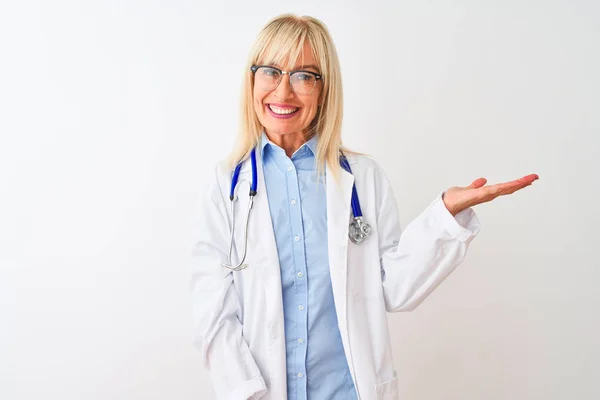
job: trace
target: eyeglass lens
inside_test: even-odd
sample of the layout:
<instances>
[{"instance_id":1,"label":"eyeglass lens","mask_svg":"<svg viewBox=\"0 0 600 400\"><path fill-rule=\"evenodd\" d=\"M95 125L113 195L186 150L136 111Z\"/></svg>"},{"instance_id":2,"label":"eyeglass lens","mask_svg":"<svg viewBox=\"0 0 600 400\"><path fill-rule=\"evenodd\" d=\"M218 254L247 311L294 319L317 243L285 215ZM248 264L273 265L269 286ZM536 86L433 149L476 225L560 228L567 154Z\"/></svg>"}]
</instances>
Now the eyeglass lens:
<instances>
[{"instance_id":1,"label":"eyeglass lens","mask_svg":"<svg viewBox=\"0 0 600 400\"><path fill-rule=\"evenodd\" d=\"M268 67L259 67L255 73L255 84L264 90L274 90L279 84L282 78L282 74L276 69ZM316 78L312 74L299 71L291 74L290 81L292 87L295 92L299 94L310 94L314 90L316 83Z\"/></svg>"}]
</instances>

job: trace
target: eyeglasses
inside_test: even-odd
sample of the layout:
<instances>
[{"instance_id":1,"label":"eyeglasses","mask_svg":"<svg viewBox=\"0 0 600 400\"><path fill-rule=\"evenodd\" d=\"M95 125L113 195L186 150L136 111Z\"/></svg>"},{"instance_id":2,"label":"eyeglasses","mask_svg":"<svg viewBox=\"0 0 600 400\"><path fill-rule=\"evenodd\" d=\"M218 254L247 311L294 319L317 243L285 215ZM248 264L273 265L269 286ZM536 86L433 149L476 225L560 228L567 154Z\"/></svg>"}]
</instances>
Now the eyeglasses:
<instances>
[{"instance_id":1,"label":"eyeglasses","mask_svg":"<svg viewBox=\"0 0 600 400\"><path fill-rule=\"evenodd\" d=\"M264 90L274 90L280 83L284 74L288 74L290 78L290 85L295 93L303 95L308 95L312 93L318 81L323 79L322 75L311 71L301 70L289 71L284 71L278 68L272 66L258 65L252 65L251 70L254 74L255 84Z\"/></svg>"}]
</instances>

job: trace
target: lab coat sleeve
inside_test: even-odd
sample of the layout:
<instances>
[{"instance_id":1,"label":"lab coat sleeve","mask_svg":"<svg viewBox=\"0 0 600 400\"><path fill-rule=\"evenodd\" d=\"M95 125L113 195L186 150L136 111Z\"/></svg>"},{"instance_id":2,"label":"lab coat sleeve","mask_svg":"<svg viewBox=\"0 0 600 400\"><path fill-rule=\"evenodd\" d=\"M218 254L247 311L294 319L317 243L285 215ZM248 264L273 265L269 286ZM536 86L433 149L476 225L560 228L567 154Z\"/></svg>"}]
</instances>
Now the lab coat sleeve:
<instances>
[{"instance_id":1,"label":"lab coat sleeve","mask_svg":"<svg viewBox=\"0 0 600 400\"><path fill-rule=\"evenodd\" d=\"M236 400L259 399L267 390L264 380L245 340L242 333L241 312L241 304L236 290L232 272L221 264L226 262L229 242L229 226L226 208L217 178L205 197L200 213L199 238L192 253L193 269L191 285L194 321L196 326L194 344L202 353L204 366L209 370L215 391L218 399Z\"/></svg>"},{"instance_id":2,"label":"lab coat sleeve","mask_svg":"<svg viewBox=\"0 0 600 400\"><path fill-rule=\"evenodd\" d=\"M463 261L470 243L480 230L480 223L474 211L470 208L464 210L453 217L445 206L442 198L443 192L438 195L429 206L402 231L399 221L397 204L388 179L381 170L379 183L381 198L378 216L377 215L383 293L387 312L412 311L449 276L454 269Z\"/></svg>"}]
</instances>

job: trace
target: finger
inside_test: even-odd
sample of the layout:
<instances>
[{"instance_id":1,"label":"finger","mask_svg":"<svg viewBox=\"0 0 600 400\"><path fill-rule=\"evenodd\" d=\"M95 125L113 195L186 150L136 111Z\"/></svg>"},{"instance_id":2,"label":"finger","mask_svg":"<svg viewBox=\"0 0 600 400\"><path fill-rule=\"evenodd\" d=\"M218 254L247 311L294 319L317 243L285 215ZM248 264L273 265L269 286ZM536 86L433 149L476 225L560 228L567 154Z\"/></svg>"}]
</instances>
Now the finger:
<instances>
[{"instance_id":1,"label":"finger","mask_svg":"<svg viewBox=\"0 0 600 400\"><path fill-rule=\"evenodd\" d=\"M474 189L480 188L480 187L484 186L487 182L488 181L484 178L482 177L473 181L467 188Z\"/></svg>"},{"instance_id":2,"label":"finger","mask_svg":"<svg viewBox=\"0 0 600 400\"><path fill-rule=\"evenodd\" d=\"M539 176L536 174L531 174L529 175L528 175L516 180L517 181L522 183L529 184L533 183L535 180L539 179Z\"/></svg>"},{"instance_id":3,"label":"finger","mask_svg":"<svg viewBox=\"0 0 600 400\"><path fill-rule=\"evenodd\" d=\"M509 182L492 185L481 189L484 190L485 197L489 197L494 198L503 195L514 193L514 192L532 184L533 180L521 178L517 180Z\"/></svg>"},{"instance_id":4,"label":"finger","mask_svg":"<svg viewBox=\"0 0 600 400\"><path fill-rule=\"evenodd\" d=\"M511 193L515 191L530 185L540 177L536 174L531 174L513 181L505 183L503 189L507 190Z\"/></svg>"}]
</instances>

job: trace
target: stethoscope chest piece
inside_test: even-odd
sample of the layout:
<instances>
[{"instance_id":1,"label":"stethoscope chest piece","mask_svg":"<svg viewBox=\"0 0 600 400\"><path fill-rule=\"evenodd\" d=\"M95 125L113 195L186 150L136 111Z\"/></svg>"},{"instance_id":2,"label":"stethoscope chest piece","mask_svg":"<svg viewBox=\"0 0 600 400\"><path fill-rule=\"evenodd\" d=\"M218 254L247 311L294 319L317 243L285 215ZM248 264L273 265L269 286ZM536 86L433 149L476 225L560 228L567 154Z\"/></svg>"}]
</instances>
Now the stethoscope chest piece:
<instances>
[{"instance_id":1,"label":"stethoscope chest piece","mask_svg":"<svg viewBox=\"0 0 600 400\"><path fill-rule=\"evenodd\" d=\"M371 233L371 229L370 225L363 221L362 217L355 217L353 221L349 224L349 237L352 242L356 244L361 244Z\"/></svg>"},{"instance_id":2,"label":"stethoscope chest piece","mask_svg":"<svg viewBox=\"0 0 600 400\"><path fill-rule=\"evenodd\" d=\"M370 235L372 230L369 224L363 221L363 215L358 196L355 183L352 189L351 205L353 217L353 221L349 224L349 230L348 234L351 241L356 244L361 244ZM343 169L352 174L352 171L349 163L344 154L340 154L340 164Z\"/></svg>"}]
</instances>

